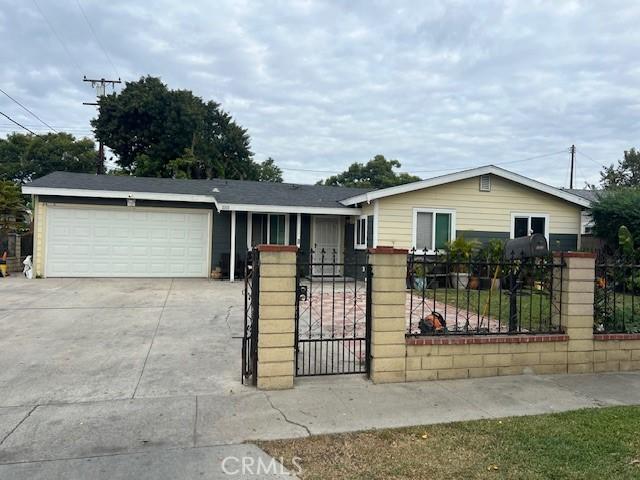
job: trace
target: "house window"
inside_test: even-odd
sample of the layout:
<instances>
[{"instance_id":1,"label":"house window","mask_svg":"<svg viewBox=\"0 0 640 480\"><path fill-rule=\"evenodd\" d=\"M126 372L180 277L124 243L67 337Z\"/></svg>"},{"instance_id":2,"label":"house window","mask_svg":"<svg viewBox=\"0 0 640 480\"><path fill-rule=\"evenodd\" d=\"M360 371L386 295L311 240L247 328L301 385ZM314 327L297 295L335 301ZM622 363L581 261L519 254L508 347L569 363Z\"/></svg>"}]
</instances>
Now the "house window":
<instances>
[{"instance_id":1,"label":"house window","mask_svg":"<svg viewBox=\"0 0 640 480\"><path fill-rule=\"evenodd\" d=\"M270 244L283 245L287 244L286 238L287 230L286 226L287 224L287 216L283 214L269 214L269 228L268 243Z\"/></svg>"},{"instance_id":2,"label":"house window","mask_svg":"<svg viewBox=\"0 0 640 480\"><path fill-rule=\"evenodd\" d=\"M448 243L455 237L455 212L448 210L414 209L413 244L417 251L426 252L431 252L444 249Z\"/></svg>"},{"instance_id":3,"label":"house window","mask_svg":"<svg viewBox=\"0 0 640 480\"><path fill-rule=\"evenodd\" d=\"M355 227L355 249L365 249L367 245L367 216L361 216L356 220Z\"/></svg>"},{"instance_id":4,"label":"house window","mask_svg":"<svg viewBox=\"0 0 640 480\"><path fill-rule=\"evenodd\" d=\"M548 231L549 215L545 214L512 214L511 238L516 238L526 236L533 234L543 234L548 240Z\"/></svg>"}]
</instances>

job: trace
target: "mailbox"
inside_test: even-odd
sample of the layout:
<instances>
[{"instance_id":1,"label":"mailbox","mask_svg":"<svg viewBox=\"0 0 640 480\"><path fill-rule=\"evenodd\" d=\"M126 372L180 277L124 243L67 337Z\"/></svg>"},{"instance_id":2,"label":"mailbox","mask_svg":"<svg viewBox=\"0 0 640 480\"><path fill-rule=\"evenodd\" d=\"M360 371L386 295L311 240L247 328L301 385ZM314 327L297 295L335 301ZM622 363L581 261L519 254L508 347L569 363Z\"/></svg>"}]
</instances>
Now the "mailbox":
<instances>
[{"instance_id":1,"label":"mailbox","mask_svg":"<svg viewBox=\"0 0 640 480\"><path fill-rule=\"evenodd\" d=\"M549 252L547 242L545 236L541 234L532 234L534 235L523 237L519 237L506 242L504 250L504 256L506 259L515 258L513 259L524 258L540 257L548 255Z\"/></svg>"}]
</instances>

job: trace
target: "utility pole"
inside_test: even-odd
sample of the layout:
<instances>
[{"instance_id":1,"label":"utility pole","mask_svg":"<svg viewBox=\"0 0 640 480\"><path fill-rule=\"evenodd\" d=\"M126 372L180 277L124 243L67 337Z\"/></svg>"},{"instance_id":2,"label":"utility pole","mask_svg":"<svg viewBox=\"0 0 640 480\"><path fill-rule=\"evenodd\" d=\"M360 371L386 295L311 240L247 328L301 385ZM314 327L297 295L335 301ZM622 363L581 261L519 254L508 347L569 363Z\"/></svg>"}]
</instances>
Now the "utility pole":
<instances>
[{"instance_id":1,"label":"utility pole","mask_svg":"<svg viewBox=\"0 0 640 480\"><path fill-rule=\"evenodd\" d=\"M85 75L83 78L83 82L90 82L92 87L96 88L96 95L98 100L106 94L106 85L110 84L113 90L116 84L122 83L120 77L116 80L109 80L104 78L98 79L88 79ZM96 174L102 174L106 173L104 153L104 146L101 140L99 141L98 156L96 162ZM83 105L99 106L99 102L83 102Z\"/></svg>"},{"instance_id":2,"label":"utility pole","mask_svg":"<svg viewBox=\"0 0 640 480\"><path fill-rule=\"evenodd\" d=\"M570 149L571 156L570 177L570 184L569 188L573 190L574 178L575 158L575 154L576 150L575 145L572 145Z\"/></svg>"}]
</instances>

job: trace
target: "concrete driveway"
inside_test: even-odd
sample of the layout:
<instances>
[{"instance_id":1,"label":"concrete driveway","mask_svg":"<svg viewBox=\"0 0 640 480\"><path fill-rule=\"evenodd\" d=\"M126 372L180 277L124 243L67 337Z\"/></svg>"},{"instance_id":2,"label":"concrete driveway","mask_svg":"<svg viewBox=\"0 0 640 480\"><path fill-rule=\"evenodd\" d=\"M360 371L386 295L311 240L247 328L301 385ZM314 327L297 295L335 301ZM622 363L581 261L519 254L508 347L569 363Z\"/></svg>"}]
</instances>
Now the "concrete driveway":
<instances>
[{"instance_id":1,"label":"concrete driveway","mask_svg":"<svg viewBox=\"0 0 640 480\"><path fill-rule=\"evenodd\" d=\"M240 369L243 301L243 284L192 279L59 279L29 280L16 276L0 281L0 478L103 478L118 478L118 468L124 478L166 478L188 478L184 475L171 475L164 458L168 449L176 459L171 468L193 471L198 478L229 478L220 471L221 460L228 455L265 455L254 446L222 446L258 436L256 424L283 425L286 436L290 430L279 412L273 409L264 395L240 384ZM97 458L112 458L109 469Z\"/></svg>"},{"instance_id":2,"label":"concrete driveway","mask_svg":"<svg viewBox=\"0 0 640 480\"><path fill-rule=\"evenodd\" d=\"M191 279L54 279L27 281L16 276L0 281L0 300L3 306L0 321L0 406L15 406L209 394L222 394L239 389L240 367L240 336L242 332L242 284Z\"/></svg>"}]
</instances>

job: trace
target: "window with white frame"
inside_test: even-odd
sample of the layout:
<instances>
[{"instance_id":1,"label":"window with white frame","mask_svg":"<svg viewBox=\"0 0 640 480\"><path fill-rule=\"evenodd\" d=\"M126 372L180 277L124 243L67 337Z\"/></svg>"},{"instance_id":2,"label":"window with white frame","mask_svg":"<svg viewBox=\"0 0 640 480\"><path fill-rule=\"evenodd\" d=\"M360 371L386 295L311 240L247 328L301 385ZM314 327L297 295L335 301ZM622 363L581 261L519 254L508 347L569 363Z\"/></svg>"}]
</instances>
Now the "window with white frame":
<instances>
[{"instance_id":1,"label":"window with white frame","mask_svg":"<svg viewBox=\"0 0 640 480\"><path fill-rule=\"evenodd\" d=\"M444 249L448 243L455 238L455 212L451 210L414 208L413 231L413 246L417 251L424 252L431 252Z\"/></svg>"},{"instance_id":2,"label":"window with white frame","mask_svg":"<svg viewBox=\"0 0 640 480\"><path fill-rule=\"evenodd\" d=\"M354 244L356 249L365 249L367 246L367 216L361 216L356 219L355 227Z\"/></svg>"},{"instance_id":3,"label":"window with white frame","mask_svg":"<svg viewBox=\"0 0 640 480\"><path fill-rule=\"evenodd\" d=\"M289 242L287 240L288 232L288 215L282 214L269 214L268 225L268 243L276 245L285 245Z\"/></svg>"},{"instance_id":4,"label":"window with white frame","mask_svg":"<svg viewBox=\"0 0 640 480\"><path fill-rule=\"evenodd\" d=\"M549 214L512 213L511 232L511 238L517 238L527 236L534 234L543 234L548 240Z\"/></svg>"}]
</instances>

